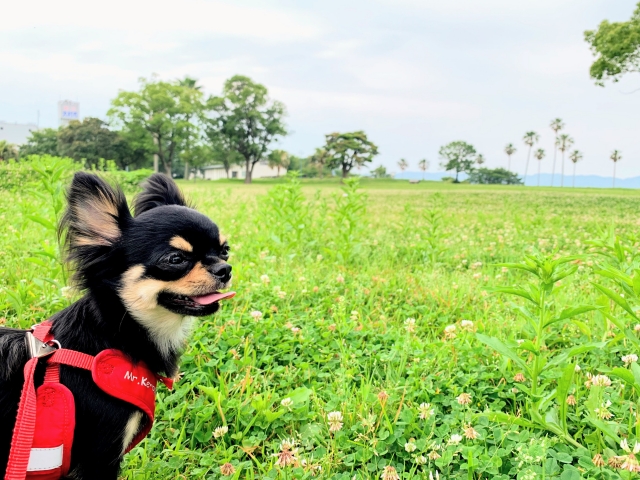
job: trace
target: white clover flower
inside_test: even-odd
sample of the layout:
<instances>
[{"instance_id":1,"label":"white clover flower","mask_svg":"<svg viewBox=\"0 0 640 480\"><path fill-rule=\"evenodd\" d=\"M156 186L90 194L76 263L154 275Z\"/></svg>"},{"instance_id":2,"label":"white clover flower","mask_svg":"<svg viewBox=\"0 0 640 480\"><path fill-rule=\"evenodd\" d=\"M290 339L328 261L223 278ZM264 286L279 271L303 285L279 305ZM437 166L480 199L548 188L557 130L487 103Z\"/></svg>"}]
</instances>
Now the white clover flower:
<instances>
[{"instance_id":1,"label":"white clover flower","mask_svg":"<svg viewBox=\"0 0 640 480\"><path fill-rule=\"evenodd\" d=\"M640 330L640 324L636 324L634 327L634 331L639 332Z\"/></svg>"},{"instance_id":2,"label":"white clover flower","mask_svg":"<svg viewBox=\"0 0 640 480\"><path fill-rule=\"evenodd\" d=\"M342 429L343 425L343 417L340 411L334 411L327 414L327 419L330 427L329 430L331 432L336 432Z\"/></svg>"},{"instance_id":3,"label":"white clover flower","mask_svg":"<svg viewBox=\"0 0 640 480\"><path fill-rule=\"evenodd\" d=\"M282 406L288 409L291 409L292 406L294 402L293 402L291 398L287 397L280 402Z\"/></svg>"},{"instance_id":4,"label":"white clover flower","mask_svg":"<svg viewBox=\"0 0 640 480\"><path fill-rule=\"evenodd\" d=\"M456 396L456 401L461 405L467 405L471 403L472 399L471 395L463 392L457 398Z\"/></svg>"},{"instance_id":5,"label":"white clover flower","mask_svg":"<svg viewBox=\"0 0 640 480\"><path fill-rule=\"evenodd\" d=\"M463 437L461 435L457 434L452 434L448 442L449 445L455 445L459 444L462 440Z\"/></svg>"},{"instance_id":6,"label":"white clover flower","mask_svg":"<svg viewBox=\"0 0 640 480\"><path fill-rule=\"evenodd\" d=\"M416 328L416 322L415 318L407 318L404 323L405 329L408 333L414 333Z\"/></svg>"},{"instance_id":7,"label":"white clover flower","mask_svg":"<svg viewBox=\"0 0 640 480\"><path fill-rule=\"evenodd\" d=\"M228 426L220 426L215 429L213 434L214 438L219 438L224 436L228 431Z\"/></svg>"},{"instance_id":8,"label":"white clover flower","mask_svg":"<svg viewBox=\"0 0 640 480\"><path fill-rule=\"evenodd\" d=\"M577 364L576 363L574 370L576 373L581 371L581 367Z\"/></svg>"},{"instance_id":9,"label":"white clover flower","mask_svg":"<svg viewBox=\"0 0 640 480\"><path fill-rule=\"evenodd\" d=\"M429 476L429 480L440 480L439 472L436 469L435 474L435 478L432 472L430 470Z\"/></svg>"},{"instance_id":10,"label":"white clover flower","mask_svg":"<svg viewBox=\"0 0 640 480\"><path fill-rule=\"evenodd\" d=\"M270 279L268 275L264 274L260 276L260 279L261 281L266 284L270 283Z\"/></svg>"},{"instance_id":11,"label":"white clover flower","mask_svg":"<svg viewBox=\"0 0 640 480\"><path fill-rule=\"evenodd\" d=\"M620 443L620 447L625 451L630 454L632 451L629 446L628 443L627 439L623 439ZM637 454L640 453L640 444L636 441L633 448L633 454Z\"/></svg>"},{"instance_id":12,"label":"white clover flower","mask_svg":"<svg viewBox=\"0 0 640 480\"><path fill-rule=\"evenodd\" d=\"M336 278L336 282L339 283L344 283L345 281L344 277L342 275L338 275Z\"/></svg>"},{"instance_id":13,"label":"white clover flower","mask_svg":"<svg viewBox=\"0 0 640 480\"><path fill-rule=\"evenodd\" d=\"M256 311L252 311L250 315L252 316L254 320L259 320L263 315L261 311L254 310Z\"/></svg>"},{"instance_id":14,"label":"white clover flower","mask_svg":"<svg viewBox=\"0 0 640 480\"><path fill-rule=\"evenodd\" d=\"M422 455L418 455L420 456L416 456L414 460L417 465L425 465L427 462L427 458Z\"/></svg>"},{"instance_id":15,"label":"white clover flower","mask_svg":"<svg viewBox=\"0 0 640 480\"><path fill-rule=\"evenodd\" d=\"M286 292L279 290L277 293L278 297L281 299L282 299L286 298L287 294Z\"/></svg>"},{"instance_id":16,"label":"white clover flower","mask_svg":"<svg viewBox=\"0 0 640 480\"><path fill-rule=\"evenodd\" d=\"M467 330L471 330L474 328L474 324L473 321L467 320L462 320L460 323L461 328Z\"/></svg>"},{"instance_id":17,"label":"white clover flower","mask_svg":"<svg viewBox=\"0 0 640 480\"><path fill-rule=\"evenodd\" d=\"M638 356L635 354L628 354L623 356L622 355L621 360L626 364L624 365L629 365L634 362L637 362L638 360Z\"/></svg>"},{"instance_id":18,"label":"white clover flower","mask_svg":"<svg viewBox=\"0 0 640 480\"><path fill-rule=\"evenodd\" d=\"M433 416L435 412L433 408L432 409L430 403L424 403L424 402L420 404L418 409L419 413L419 418L422 420L426 420Z\"/></svg>"},{"instance_id":19,"label":"white clover flower","mask_svg":"<svg viewBox=\"0 0 640 480\"><path fill-rule=\"evenodd\" d=\"M609 377L605 375L594 375L590 380L592 385L595 386L602 386L606 387L611 386L611 381Z\"/></svg>"},{"instance_id":20,"label":"white clover flower","mask_svg":"<svg viewBox=\"0 0 640 480\"><path fill-rule=\"evenodd\" d=\"M413 442L415 441L413 438L406 442L404 446L406 452L410 453L414 452L417 448L416 444Z\"/></svg>"},{"instance_id":21,"label":"white clover flower","mask_svg":"<svg viewBox=\"0 0 640 480\"><path fill-rule=\"evenodd\" d=\"M447 326L446 326L444 330L445 333L454 333L456 330L456 326L452 324Z\"/></svg>"}]
</instances>

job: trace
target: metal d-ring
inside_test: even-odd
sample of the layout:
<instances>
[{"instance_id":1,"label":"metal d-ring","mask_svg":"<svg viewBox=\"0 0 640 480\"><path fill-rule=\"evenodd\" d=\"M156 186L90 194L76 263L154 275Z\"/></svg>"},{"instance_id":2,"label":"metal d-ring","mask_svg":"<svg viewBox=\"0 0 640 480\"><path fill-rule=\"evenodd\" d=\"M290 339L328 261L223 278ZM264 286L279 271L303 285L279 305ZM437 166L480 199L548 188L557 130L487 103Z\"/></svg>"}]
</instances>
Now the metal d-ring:
<instances>
[{"instance_id":1,"label":"metal d-ring","mask_svg":"<svg viewBox=\"0 0 640 480\"><path fill-rule=\"evenodd\" d=\"M58 349L53 346L43 342L38 339L34 336L32 332L28 331L25 336L25 340L28 354L30 358L40 358L48 356L54 353ZM54 339L51 343L57 344L58 348L61 348L60 343Z\"/></svg>"}]
</instances>

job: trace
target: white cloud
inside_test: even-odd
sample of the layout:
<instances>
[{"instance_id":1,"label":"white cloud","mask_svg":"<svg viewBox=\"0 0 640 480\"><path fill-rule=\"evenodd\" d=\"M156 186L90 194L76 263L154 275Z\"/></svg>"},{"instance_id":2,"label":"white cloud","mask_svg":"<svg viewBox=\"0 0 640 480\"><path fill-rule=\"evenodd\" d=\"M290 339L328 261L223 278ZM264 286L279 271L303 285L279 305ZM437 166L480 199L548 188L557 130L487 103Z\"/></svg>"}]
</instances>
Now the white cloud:
<instances>
[{"instance_id":1,"label":"white cloud","mask_svg":"<svg viewBox=\"0 0 640 480\"><path fill-rule=\"evenodd\" d=\"M314 91L298 89L284 89L276 87L271 89L272 96L284 102L291 111L295 110L299 112L316 112L321 111L346 113L358 116L371 115L379 115L383 118L396 117L410 117L472 120L479 117L480 111L476 106L463 103L440 100L433 100L422 97L407 97L391 95L319 91Z\"/></svg>"},{"instance_id":2,"label":"white cloud","mask_svg":"<svg viewBox=\"0 0 640 480\"><path fill-rule=\"evenodd\" d=\"M250 7L218 1L196 0L182 0L178 2L171 0L112 0L108 2L77 0L46 1L38 0L21 0L4 7L6 18L11 18L3 26L3 32L16 32L29 29L36 32L53 28L64 29L70 32L104 30L136 33L134 37L159 34L168 38L203 35L255 38L275 42L311 39L319 34L318 22L296 13L267 8Z\"/></svg>"}]
</instances>

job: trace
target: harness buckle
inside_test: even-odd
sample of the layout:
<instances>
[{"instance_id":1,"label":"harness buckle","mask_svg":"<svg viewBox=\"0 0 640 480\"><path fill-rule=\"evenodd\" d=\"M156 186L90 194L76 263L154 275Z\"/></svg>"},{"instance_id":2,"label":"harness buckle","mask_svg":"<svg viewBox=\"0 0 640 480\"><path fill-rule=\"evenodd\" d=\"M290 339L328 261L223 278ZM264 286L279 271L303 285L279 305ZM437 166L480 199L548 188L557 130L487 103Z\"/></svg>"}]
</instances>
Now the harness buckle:
<instances>
[{"instance_id":1,"label":"harness buckle","mask_svg":"<svg viewBox=\"0 0 640 480\"><path fill-rule=\"evenodd\" d=\"M30 358L42 358L50 355L54 353L57 349L56 347L43 342L38 339L34 336L32 332L28 331L25 336L25 341L28 353ZM59 348L60 343L56 342Z\"/></svg>"}]
</instances>

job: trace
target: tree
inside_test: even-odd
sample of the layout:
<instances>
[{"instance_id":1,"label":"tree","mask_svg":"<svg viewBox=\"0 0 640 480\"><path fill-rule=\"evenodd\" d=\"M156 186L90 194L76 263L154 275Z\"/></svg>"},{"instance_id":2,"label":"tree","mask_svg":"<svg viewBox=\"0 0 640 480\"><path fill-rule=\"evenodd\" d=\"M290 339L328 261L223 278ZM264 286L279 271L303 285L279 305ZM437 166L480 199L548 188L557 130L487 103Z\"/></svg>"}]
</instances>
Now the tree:
<instances>
[{"instance_id":1,"label":"tree","mask_svg":"<svg viewBox=\"0 0 640 480\"><path fill-rule=\"evenodd\" d=\"M485 184L494 184L513 185L522 183L521 179L515 173L503 168L490 169L486 168L480 168L471 172L469 178L470 183Z\"/></svg>"},{"instance_id":2,"label":"tree","mask_svg":"<svg viewBox=\"0 0 640 480\"><path fill-rule=\"evenodd\" d=\"M323 171L328 162L329 156L329 152L324 148L316 148L315 152L310 158L310 164L315 165L318 170L318 175L322 178Z\"/></svg>"},{"instance_id":3,"label":"tree","mask_svg":"<svg viewBox=\"0 0 640 480\"><path fill-rule=\"evenodd\" d=\"M555 185L554 184L554 180L556 161L557 156L558 138L558 132L564 128L564 124L561 119L557 118L551 121L550 127L554 132L555 137L554 142L554 155L552 171L551 186Z\"/></svg>"},{"instance_id":4,"label":"tree","mask_svg":"<svg viewBox=\"0 0 640 480\"><path fill-rule=\"evenodd\" d=\"M526 185L526 180L528 172L528 168L532 149L533 145L539 141L540 137L535 131L529 131L531 132L526 132L523 138L524 143L529 147L524 177L523 180Z\"/></svg>"},{"instance_id":5,"label":"tree","mask_svg":"<svg viewBox=\"0 0 640 480\"><path fill-rule=\"evenodd\" d=\"M376 178L388 178L390 175L386 173L388 172L384 166L380 165L375 169L371 171L373 177Z\"/></svg>"},{"instance_id":6,"label":"tree","mask_svg":"<svg viewBox=\"0 0 640 480\"><path fill-rule=\"evenodd\" d=\"M628 22L610 22L606 20L602 21L597 30L585 31L585 39L590 45L591 50L596 58L590 69L590 75L596 81L596 85L604 86L605 81L610 80L617 83L624 74L634 72L640 72L640 1Z\"/></svg>"},{"instance_id":7,"label":"tree","mask_svg":"<svg viewBox=\"0 0 640 480\"><path fill-rule=\"evenodd\" d=\"M369 141L366 134L362 131L358 131L347 133L333 133L326 135L326 144L324 149L327 153L327 166L332 169L341 169L342 173L342 179L346 178L351 170L358 165L363 166L367 163L371 163L373 159L378 153L378 148L373 142Z\"/></svg>"},{"instance_id":8,"label":"tree","mask_svg":"<svg viewBox=\"0 0 640 480\"><path fill-rule=\"evenodd\" d=\"M429 165L429 161L425 159L423 159L419 161L418 164L419 169L423 172L423 177L422 179L424 182L425 178L425 173L427 169L428 171Z\"/></svg>"},{"instance_id":9,"label":"tree","mask_svg":"<svg viewBox=\"0 0 640 480\"><path fill-rule=\"evenodd\" d=\"M583 158L583 154L577 150L574 150L569 156L570 161L573 163L573 178L572 187L575 187L575 182L576 164Z\"/></svg>"},{"instance_id":10,"label":"tree","mask_svg":"<svg viewBox=\"0 0 640 480\"><path fill-rule=\"evenodd\" d=\"M281 167L286 170L290 164L290 156L286 151L282 150L273 150L268 157L268 164L270 168L277 168L277 177L279 177Z\"/></svg>"},{"instance_id":11,"label":"tree","mask_svg":"<svg viewBox=\"0 0 640 480\"><path fill-rule=\"evenodd\" d=\"M140 144L144 144L147 150L157 155L166 173L171 176L174 163L179 157L180 151L190 137L196 133L196 127L190 120L202 109L202 94L199 90L173 82L158 81L155 77L150 80L142 78L140 82L140 89L136 92L121 91L112 102L112 108L107 113L115 123L119 124L133 136L137 136Z\"/></svg>"},{"instance_id":12,"label":"tree","mask_svg":"<svg viewBox=\"0 0 640 480\"><path fill-rule=\"evenodd\" d=\"M440 148L439 153L440 157L444 161L440 164L447 171L454 170L456 174L455 179L455 183L459 183L459 173L463 172L470 173L473 171L473 165L476 155L476 151L473 146L463 141L454 141Z\"/></svg>"},{"instance_id":13,"label":"tree","mask_svg":"<svg viewBox=\"0 0 640 480\"><path fill-rule=\"evenodd\" d=\"M189 149L185 149L181 154L182 159L185 165L185 171L184 176L185 180L189 180L190 169L194 168L194 183L196 180L198 171L204 166L211 161L214 156L210 146L205 144L199 144L197 145L192 145Z\"/></svg>"},{"instance_id":14,"label":"tree","mask_svg":"<svg viewBox=\"0 0 640 480\"><path fill-rule=\"evenodd\" d=\"M562 134L557 137L556 144L559 150L560 150L562 154L561 173L561 187L563 187L564 179L564 164L565 152L573 145L574 141L568 134Z\"/></svg>"},{"instance_id":15,"label":"tree","mask_svg":"<svg viewBox=\"0 0 640 480\"><path fill-rule=\"evenodd\" d=\"M404 159L400 159L398 162L398 166L403 173L408 167L408 162Z\"/></svg>"},{"instance_id":16,"label":"tree","mask_svg":"<svg viewBox=\"0 0 640 480\"><path fill-rule=\"evenodd\" d=\"M19 149L20 156L37 155L50 155L54 156L58 155L58 129L46 128L44 129L32 131L25 144L21 145Z\"/></svg>"},{"instance_id":17,"label":"tree","mask_svg":"<svg viewBox=\"0 0 640 480\"><path fill-rule=\"evenodd\" d=\"M610 158L613 162L614 163L613 174L613 181L612 188L615 188L616 170L616 166L618 161L622 159L622 157L619 151L618 150L614 150L611 155Z\"/></svg>"},{"instance_id":18,"label":"tree","mask_svg":"<svg viewBox=\"0 0 640 480\"><path fill-rule=\"evenodd\" d=\"M57 137L57 150L59 155L70 157L77 161L82 161L87 168L96 167L101 160L114 160L120 168L124 168L134 161L131 154L129 146L119 133L110 130L105 122L97 118L88 117L80 121L72 121L66 126L59 129Z\"/></svg>"},{"instance_id":19,"label":"tree","mask_svg":"<svg viewBox=\"0 0 640 480\"><path fill-rule=\"evenodd\" d=\"M538 161L538 188L540 185L540 172L541 162L542 160L545 156L545 152L544 150L539 148L535 151L534 156Z\"/></svg>"},{"instance_id":20,"label":"tree","mask_svg":"<svg viewBox=\"0 0 640 480\"><path fill-rule=\"evenodd\" d=\"M177 82L180 86L193 89L199 92L203 91L202 90L202 86L198 85L196 79L186 76L185 78ZM184 160L184 178L188 180L189 174L189 163L187 159L192 155L187 154L182 156ZM185 148L188 151L190 148L192 139L190 129L187 127L186 143ZM192 157L197 159L199 152L194 152ZM191 121L191 116L187 117L187 121Z\"/></svg>"},{"instance_id":21,"label":"tree","mask_svg":"<svg viewBox=\"0 0 640 480\"><path fill-rule=\"evenodd\" d=\"M480 166L482 166L486 161L483 155L482 154L478 154L475 160L476 163Z\"/></svg>"},{"instance_id":22,"label":"tree","mask_svg":"<svg viewBox=\"0 0 640 480\"><path fill-rule=\"evenodd\" d=\"M513 144L511 143L510 143L506 145L505 150L506 155L507 153L508 159L508 166L507 170L511 170L510 166L511 160L511 155L515 154L517 151Z\"/></svg>"},{"instance_id":23,"label":"tree","mask_svg":"<svg viewBox=\"0 0 640 480\"><path fill-rule=\"evenodd\" d=\"M237 75L225 81L222 97L211 97L207 103L207 112L210 116L208 120L209 128L216 130L224 137L231 150L238 152L243 159L245 166L245 183L252 183L252 174L255 164L264 159L271 143L287 133L283 119L285 115L285 108L282 103L270 99L266 87L253 81L248 77Z\"/></svg>"},{"instance_id":24,"label":"tree","mask_svg":"<svg viewBox=\"0 0 640 480\"><path fill-rule=\"evenodd\" d=\"M0 161L5 161L10 159L14 159L18 157L18 150L16 146L4 140L0 140Z\"/></svg>"}]
</instances>

